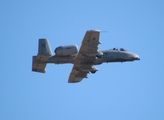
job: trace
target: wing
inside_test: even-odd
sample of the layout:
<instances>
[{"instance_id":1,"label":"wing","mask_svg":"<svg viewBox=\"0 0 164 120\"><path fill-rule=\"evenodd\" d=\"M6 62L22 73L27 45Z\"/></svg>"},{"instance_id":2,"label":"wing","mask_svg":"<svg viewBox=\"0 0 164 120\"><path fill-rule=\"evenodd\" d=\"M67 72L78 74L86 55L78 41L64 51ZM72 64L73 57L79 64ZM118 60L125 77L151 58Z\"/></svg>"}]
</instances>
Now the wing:
<instances>
[{"instance_id":1,"label":"wing","mask_svg":"<svg viewBox=\"0 0 164 120\"><path fill-rule=\"evenodd\" d=\"M70 83L74 83L79 82L84 78L87 78L90 71L91 70L94 63L96 59L96 55L98 54L98 45L100 44L99 40L100 32L99 30L89 30L91 31L87 31L83 39L81 47L77 56L74 62L74 65L70 74L68 82Z\"/></svg>"}]
</instances>

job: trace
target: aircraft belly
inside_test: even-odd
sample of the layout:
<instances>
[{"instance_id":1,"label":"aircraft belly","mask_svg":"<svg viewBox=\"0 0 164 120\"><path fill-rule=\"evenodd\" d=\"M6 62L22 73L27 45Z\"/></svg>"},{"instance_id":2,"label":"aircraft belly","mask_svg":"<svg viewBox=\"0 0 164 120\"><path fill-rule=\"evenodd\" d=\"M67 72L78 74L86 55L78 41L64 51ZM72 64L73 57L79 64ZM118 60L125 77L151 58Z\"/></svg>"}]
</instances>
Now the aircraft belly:
<instances>
[{"instance_id":1,"label":"aircraft belly","mask_svg":"<svg viewBox=\"0 0 164 120\"><path fill-rule=\"evenodd\" d=\"M54 57L50 57L48 61L48 63L62 64L69 63L73 63L74 59L74 57L70 56L72 57L68 56L69 57L64 57L52 56Z\"/></svg>"},{"instance_id":2,"label":"aircraft belly","mask_svg":"<svg viewBox=\"0 0 164 120\"><path fill-rule=\"evenodd\" d=\"M132 61L134 60L126 57L122 58L124 57L121 58L117 57L118 58L114 57L108 57L110 56L106 57L103 57L96 60L94 65L97 65L108 62L123 62L128 61Z\"/></svg>"},{"instance_id":3,"label":"aircraft belly","mask_svg":"<svg viewBox=\"0 0 164 120\"><path fill-rule=\"evenodd\" d=\"M121 62L130 61L134 61L132 59L124 58L117 58L113 59L108 59L107 62Z\"/></svg>"}]
</instances>

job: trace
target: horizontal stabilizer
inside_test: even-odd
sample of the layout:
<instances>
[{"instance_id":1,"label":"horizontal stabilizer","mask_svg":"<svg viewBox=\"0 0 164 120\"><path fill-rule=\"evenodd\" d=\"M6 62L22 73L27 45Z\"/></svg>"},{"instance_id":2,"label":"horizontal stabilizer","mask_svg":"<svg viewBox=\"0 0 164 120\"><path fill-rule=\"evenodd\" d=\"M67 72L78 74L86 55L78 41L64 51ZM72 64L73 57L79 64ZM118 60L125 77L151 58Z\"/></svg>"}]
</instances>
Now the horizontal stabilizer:
<instances>
[{"instance_id":1,"label":"horizontal stabilizer","mask_svg":"<svg viewBox=\"0 0 164 120\"><path fill-rule=\"evenodd\" d=\"M47 62L46 62L49 58L49 56L45 56L39 55L37 56L33 56L32 69L32 71L37 72L45 73L46 71L46 66Z\"/></svg>"}]
</instances>

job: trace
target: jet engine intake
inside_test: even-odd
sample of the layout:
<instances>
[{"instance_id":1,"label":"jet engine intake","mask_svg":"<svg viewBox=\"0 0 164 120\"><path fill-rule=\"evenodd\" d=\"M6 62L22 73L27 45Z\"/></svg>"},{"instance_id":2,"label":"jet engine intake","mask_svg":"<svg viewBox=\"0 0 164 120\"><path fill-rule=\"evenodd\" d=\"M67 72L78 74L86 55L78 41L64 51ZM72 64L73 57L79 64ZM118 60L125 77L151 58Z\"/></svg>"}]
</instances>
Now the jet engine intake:
<instances>
[{"instance_id":1,"label":"jet engine intake","mask_svg":"<svg viewBox=\"0 0 164 120\"><path fill-rule=\"evenodd\" d=\"M69 56L76 55L78 53L78 49L77 45L69 45L65 46L61 46L57 47L54 51L57 56Z\"/></svg>"}]
</instances>

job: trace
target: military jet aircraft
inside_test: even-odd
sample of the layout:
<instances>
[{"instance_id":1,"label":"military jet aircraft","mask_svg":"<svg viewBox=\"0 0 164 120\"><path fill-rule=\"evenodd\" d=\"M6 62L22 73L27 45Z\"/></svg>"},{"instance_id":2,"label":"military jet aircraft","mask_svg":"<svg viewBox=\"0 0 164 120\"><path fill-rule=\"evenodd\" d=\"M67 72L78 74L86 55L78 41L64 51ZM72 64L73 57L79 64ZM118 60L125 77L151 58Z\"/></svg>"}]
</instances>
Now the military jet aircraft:
<instances>
[{"instance_id":1,"label":"military jet aircraft","mask_svg":"<svg viewBox=\"0 0 164 120\"><path fill-rule=\"evenodd\" d=\"M99 70L93 65L99 65L103 63L114 62L124 62L129 61L140 60L139 56L136 54L129 52L122 48L119 49L115 48L107 50L102 51L98 50L98 47L100 43L99 39L100 35L100 30L88 30L85 35L83 39L82 44L78 52L78 48L77 45L73 45L61 46L57 47L54 51L56 55L52 55L52 52L49 43L47 39L39 39L38 50L38 54L35 56L33 56L32 67L32 71L44 73L46 72L46 64L49 63L61 64L72 63L73 67L68 80L68 83L75 83L79 82L84 78L88 78L88 74L90 73L94 73Z\"/></svg>"}]
</instances>

